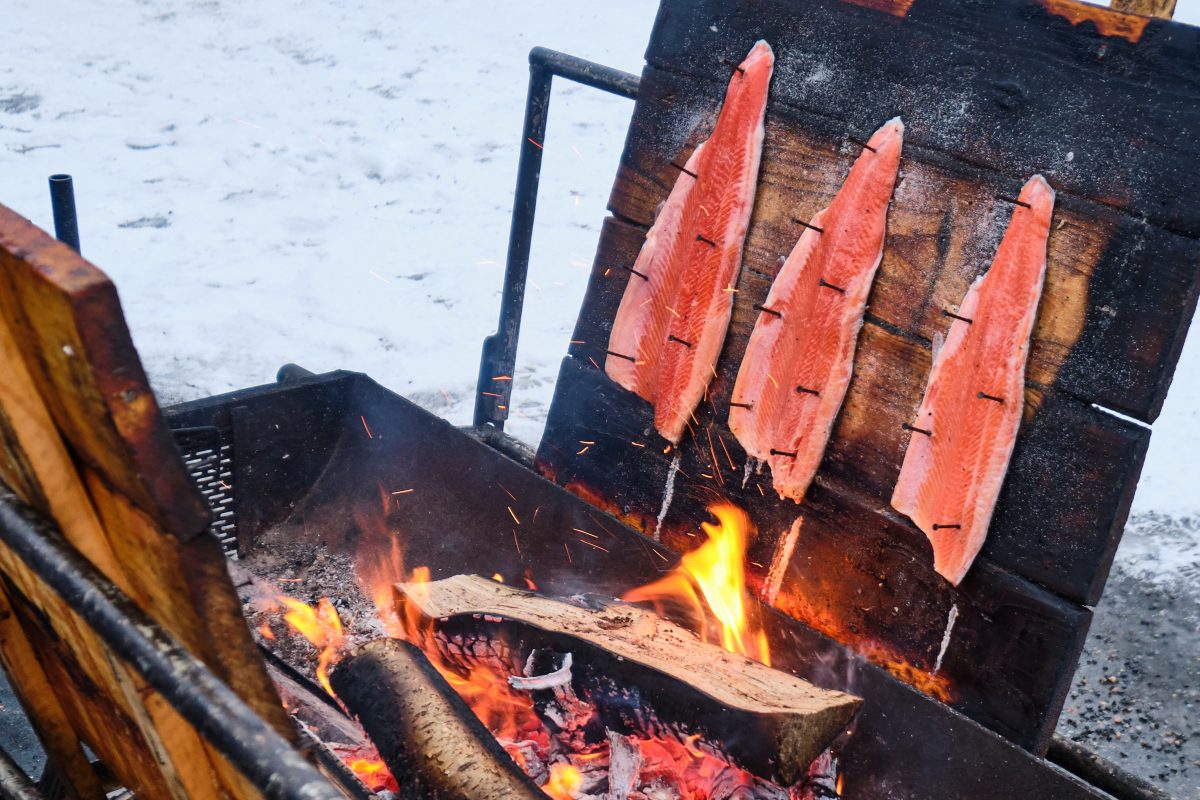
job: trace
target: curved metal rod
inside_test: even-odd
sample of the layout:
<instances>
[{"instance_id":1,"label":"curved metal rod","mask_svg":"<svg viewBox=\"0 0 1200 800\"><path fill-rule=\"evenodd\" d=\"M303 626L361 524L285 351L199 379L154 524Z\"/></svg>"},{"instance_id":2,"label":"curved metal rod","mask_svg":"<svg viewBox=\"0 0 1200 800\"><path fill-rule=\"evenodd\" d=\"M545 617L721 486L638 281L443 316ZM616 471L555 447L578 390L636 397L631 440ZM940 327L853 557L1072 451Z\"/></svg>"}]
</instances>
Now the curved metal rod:
<instances>
[{"instance_id":1,"label":"curved metal rod","mask_svg":"<svg viewBox=\"0 0 1200 800\"><path fill-rule=\"evenodd\" d=\"M498 329L496 333L485 338L482 350L473 421L476 428L488 423L502 431L508 414L528 267L552 79L554 75L594 88L631 99L636 98L640 81L638 77L622 71L541 47L534 47L530 53L530 80L527 98Z\"/></svg>"}]
</instances>

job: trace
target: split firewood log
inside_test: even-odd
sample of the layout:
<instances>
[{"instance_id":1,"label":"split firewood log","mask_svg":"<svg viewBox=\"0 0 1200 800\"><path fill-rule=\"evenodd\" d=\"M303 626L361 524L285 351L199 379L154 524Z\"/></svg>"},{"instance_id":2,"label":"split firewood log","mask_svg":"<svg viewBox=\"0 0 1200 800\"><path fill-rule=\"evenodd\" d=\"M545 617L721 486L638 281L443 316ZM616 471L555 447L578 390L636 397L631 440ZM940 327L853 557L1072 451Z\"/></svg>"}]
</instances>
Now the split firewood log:
<instances>
[{"instance_id":1,"label":"split firewood log","mask_svg":"<svg viewBox=\"0 0 1200 800\"><path fill-rule=\"evenodd\" d=\"M474 576L461 575L428 584L397 584L394 599L401 618L412 618L416 610L434 627L463 637L463 629L485 631L490 624L512 647L519 638L531 650L544 645L561 652L573 652L575 689L596 704L606 723L633 734L650 719L657 730L699 735L729 761L761 777L787 786L802 777L811 762L845 730L862 701L842 692L820 688L792 675L702 641L693 633L637 606L616 603L596 610ZM639 699L634 709L628 699L632 693Z\"/></svg>"}]
</instances>

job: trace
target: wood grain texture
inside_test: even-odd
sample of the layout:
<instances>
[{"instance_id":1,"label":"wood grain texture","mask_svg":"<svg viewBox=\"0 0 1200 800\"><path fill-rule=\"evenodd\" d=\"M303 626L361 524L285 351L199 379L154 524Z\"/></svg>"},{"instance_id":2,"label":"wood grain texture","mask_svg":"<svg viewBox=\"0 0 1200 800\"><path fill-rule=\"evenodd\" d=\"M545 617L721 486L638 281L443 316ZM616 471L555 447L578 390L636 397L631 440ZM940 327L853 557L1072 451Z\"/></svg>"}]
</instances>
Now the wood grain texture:
<instances>
[{"instance_id":1,"label":"wood grain texture","mask_svg":"<svg viewBox=\"0 0 1200 800\"><path fill-rule=\"evenodd\" d=\"M1148 442L1148 430L1093 409L1071 397L1028 382L1026 417L983 555L1005 569L1043 585L1067 599L1087 604L1098 598L1117 545ZM901 426L911 421L922 395L931 361L930 343L922 336L902 330L877 317L875 303L859 338L855 373L816 479L877 507L886 509L910 435ZM575 328L571 353L581 367L603 362L593 343L603 342L626 278L614 265L638 251L643 231L614 219L606 221L583 313ZM730 397L734 376L757 313L751 306L762 301L769 283L744 269L740 285L763 283L739 293L734 318L708 399L697 412L698 431L715 424L713 443L722 469L729 469L730 456L739 472L747 458L726 426L729 400L753 400ZM565 443L547 434L542 448L558 447L555 462L574 459L580 441L590 440L616 417L612 410L636 407L636 397L621 397L619 387L590 377L577 391L606 396L601 402L588 401L578 420L581 428ZM762 498L754 488L746 498L737 474L721 488L739 501L759 505ZM707 434L696 439L706 474L714 474ZM784 515L798 510L793 503L777 500L768 477L760 483ZM666 443L653 436L650 458L664 476L667 459L657 456ZM577 459L582 463L605 462L595 449ZM571 382L584 373L564 367L561 380ZM609 409L590 426L586 414ZM566 396L552 417L571 408ZM950 320L937 312L938 324L946 327ZM1053 369L1047 354L1041 370ZM633 479L619 473L619 485ZM602 476L593 475L598 489Z\"/></svg>"},{"instance_id":2,"label":"wood grain texture","mask_svg":"<svg viewBox=\"0 0 1200 800\"><path fill-rule=\"evenodd\" d=\"M1176 0L1112 0L1110 7L1116 11L1127 13L1168 19L1172 19L1176 6Z\"/></svg>"},{"instance_id":3,"label":"wood grain texture","mask_svg":"<svg viewBox=\"0 0 1200 800\"><path fill-rule=\"evenodd\" d=\"M1195 58L1200 28L1128 14L1070 0L916 0L903 19L834 0L766 0L750 5L711 0L664 5L646 52L649 65L684 74L722 80L729 76L721 61L740 58L759 37L769 40L778 56L771 109L792 108L823 116L851 135L868 133L889 117L901 115L906 123L906 147L934 150L1016 181L1041 172L1060 192L1090 198L1189 235L1200 234L1200 204L1190 172L1180 167L1195 160L1200 143L1194 133L1200 122L1200 62Z\"/></svg>"},{"instance_id":4,"label":"wood grain texture","mask_svg":"<svg viewBox=\"0 0 1200 800\"><path fill-rule=\"evenodd\" d=\"M65 788L67 797L78 800L104 797L100 781L82 748L82 744L34 652L31 642L21 626L5 588L0 585L0 661L3 665L7 679L45 750L48 769L55 771Z\"/></svg>"},{"instance_id":5,"label":"wood grain texture","mask_svg":"<svg viewBox=\"0 0 1200 800\"><path fill-rule=\"evenodd\" d=\"M1153 419L1161 405L1197 299L1200 243L1158 228L1104 205L1060 193L1049 243L1047 281L1032 344L1028 380L1145 420ZM870 316L926 341L949 328L943 310L954 310L972 281L986 269L1013 209L996 195L1012 195L1024 180L994 174L953 160L908 141L906 133L905 153L889 219L887 245L871 297ZM801 230L794 219L806 220L830 202L860 150L833 121L785 107L770 107L754 216L748 236L731 335L746 334L758 315L750 307L765 298L781 257L789 252ZM668 163L684 156L705 136L721 97L719 83L647 68L640 91L645 111L636 111L609 204L617 217L643 225L651 220L677 175Z\"/></svg>"},{"instance_id":6,"label":"wood grain texture","mask_svg":"<svg viewBox=\"0 0 1200 800\"><path fill-rule=\"evenodd\" d=\"M666 728L704 734L704 740L725 748L731 761L765 779L790 784L802 777L810 764L847 726L862 703L857 697L817 687L802 679L725 650L714 643L700 641L694 633L637 606L615 603L602 608L587 608L469 574L420 585L396 584L396 609L403 619L424 618L433 621L455 616L467 620L482 614L536 629L526 632L530 645L574 653L573 675L586 687L585 673L599 672L616 681L618 694L636 685L645 711ZM517 636L501 629L498 637L515 647Z\"/></svg>"},{"instance_id":7,"label":"wood grain texture","mask_svg":"<svg viewBox=\"0 0 1200 800\"><path fill-rule=\"evenodd\" d=\"M1200 291L1200 210L1191 163L1200 144L1200 38L1194 29L1066 0L916 0L902 10L836 0L688 3L664 0L653 32L643 78L591 277L538 455L543 473L676 549L689 549L708 501L724 496L747 508L759 526L753 581L783 610L860 650L904 678L1035 751L1047 743L1091 615L1085 606L1099 599L1135 488L1150 431L1095 406L1151 422L1161 407ZM709 394L677 452L656 436L639 401L604 379L598 370L611 321L648 224L675 179L669 162L685 157L713 126L730 62L761 37L773 45L778 59L768 111L760 182L730 330ZM1047 278L1027 370L1025 416L989 536L976 569L956 591L934 579L925 538L887 505L923 388L933 339L944 331L970 283L986 269L1012 211L1005 201L1033 173L1042 173L1059 192L1049 245ZM853 143L896 114L906 122L904 158L889 218L889 235L859 344L855 373L810 499L800 506L774 497L769 474L752 475L726 421L733 377L771 282L805 221L832 199L860 148ZM663 503L673 458L678 458L669 508ZM959 616L942 652L951 607Z\"/></svg>"},{"instance_id":8,"label":"wood grain texture","mask_svg":"<svg viewBox=\"0 0 1200 800\"><path fill-rule=\"evenodd\" d=\"M54 521L67 540L94 566L227 682L286 737L296 734L279 702L244 623L219 547L207 534L196 536L194 525L207 519L207 510L192 483L163 422L129 339L112 286L102 273L30 225L0 207L0 369L7 378L0 387L0 478L31 506ZM117 663L96 636L62 606L43 612L55 634L38 642L54 641L63 674L82 671L91 684L61 699L79 736L102 755L126 747L156 765L162 782L151 793L183 797L256 796L257 792L127 666ZM134 773L147 767L133 756L109 763L125 782L155 780ZM20 592L30 602L47 604L46 589L29 573ZM10 577L22 566L10 561L4 570ZM96 742L107 734L116 744ZM109 724L117 715L128 722Z\"/></svg>"},{"instance_id":9,"label":"wood grain texture","mask_svg":"<svg viewBox=\"0 0 1200 800\"><path fill-rule=\"evenodd\" d=\"M27 366L58 427L74 453L156 520L162 530L186 539L205 532L208 520L208 508L187 474L161 415L129 336L115 289L106 276L72 250L8 209L0 206L0 310L10 326Z\"/></svg>"}]
</instances>

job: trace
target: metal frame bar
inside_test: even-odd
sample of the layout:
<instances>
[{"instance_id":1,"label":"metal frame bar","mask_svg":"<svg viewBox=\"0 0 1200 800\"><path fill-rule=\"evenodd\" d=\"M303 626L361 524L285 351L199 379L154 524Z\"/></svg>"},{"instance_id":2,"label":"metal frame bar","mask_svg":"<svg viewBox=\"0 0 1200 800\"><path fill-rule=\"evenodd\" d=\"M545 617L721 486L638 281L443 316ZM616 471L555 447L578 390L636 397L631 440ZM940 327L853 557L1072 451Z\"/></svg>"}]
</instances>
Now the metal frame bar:
<instances>
[{"instance_id":1,"label":"metal frame bar","mask_svg":"<svg viewBox=\"0 0 1200 800\"><path fill-rule=\"evenodd\" d=\"M27 507L0 485L0 538L15 554L100 636L113 653L127 663L221 754L266 797L275 800L345 800L343 796L301 754L205 666L104 577L60 535L58 529Z\"/></svg>"},{"instance_id":2,"label":"metal frame bar","mask_svg":"<svg viewBox=\"0 0 1200 800\"><path fill-rule=\"evenodd\" d=\"M56 238L68 245L77 252L80 252L80 243L78 223L72 176L65 174L57 174L49 176L49 185Z\"/></svg>"},{"instance_id":3,"label":"metal frame bar","mask_svg":"<svg viewBox=\"0 0 1200 800\"><path fill-rule=\"evenodd\" d=\"M473 421L476 427L489 424L502 431L508 415L527 275L550 97L552 77L557 76L597 89L631 99L637 98L640 79L628 73L545 48L534 47L529 54L530 74L504 281L497 332L485 338L482 349Z\"/></svg>"}]
</instances>

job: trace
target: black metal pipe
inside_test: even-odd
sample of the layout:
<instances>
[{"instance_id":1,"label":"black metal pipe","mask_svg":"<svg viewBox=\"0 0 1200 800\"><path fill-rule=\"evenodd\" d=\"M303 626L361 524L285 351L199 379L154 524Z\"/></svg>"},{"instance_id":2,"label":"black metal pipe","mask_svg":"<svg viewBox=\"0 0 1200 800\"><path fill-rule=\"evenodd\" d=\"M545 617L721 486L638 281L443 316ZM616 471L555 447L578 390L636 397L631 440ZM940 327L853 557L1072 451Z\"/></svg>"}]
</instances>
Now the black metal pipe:
<instances>
[{"instance_id":1,"label":"black metal pipe","mask_svg":"<svg viewBox=\"0 0 1200 800\"><path fill-rule=\"evenodd\" d=\"M640 78L628 73L545 48L535 47L530 53L530 76L513 208L502 298L497 332L485 338L482 350L474 414L474 425L478 427L488 423L502 430L508 414L529 261L552 79L554 75L627 98L636 98Z\"/></svg>"},{"instance_id":2,"label":"black metal pipe","mask_svg":"<svg viewBox=\"0 0 1200 800\"><path fill-rule=\"evenodd\" d=\"M278 369L276 376L276 382L283 384L289 383L308 378L314 377L314 373L294 363L286 363Z\"/></svg>"},{"instance_id":3,"label":"black metal pipe","mask_svg":"<svg viewBox=\"0 0 1200 800\"><path fill-rule=\"evenodd\" d=\"M1118 800L1171 800L1171 796L1161 789L1098 755L1082 745L1055 734L1046 754L1047 760L1059 766L1090 784L1108 793Z\"/></svg>"},{"instance_id":4,"label":"black metal pipe","mask_svg":"<svg viewBox=\"0 0 1200 800\"><path fill-rule=\"evenodd\" d=\"M117 656L127 663L266 797L275 800L340 800L343 796L279 734L227 686L104 577L63 538L57 529L26 507L7 490L0 487L0 539L74 611L79 614Z\"/></svg>"},{"instance_id":5,"label":"black metal pipe","mask_svg":"<svg viewBox=\"0 0 1200 800\"><path fill-rule=\"evenodd\" d=\"M81 252L79 232L72 177L66 174L56 174L49 177L49 183L56 238L71 247L77 252Z\"/></svg>"}]
</instances>

